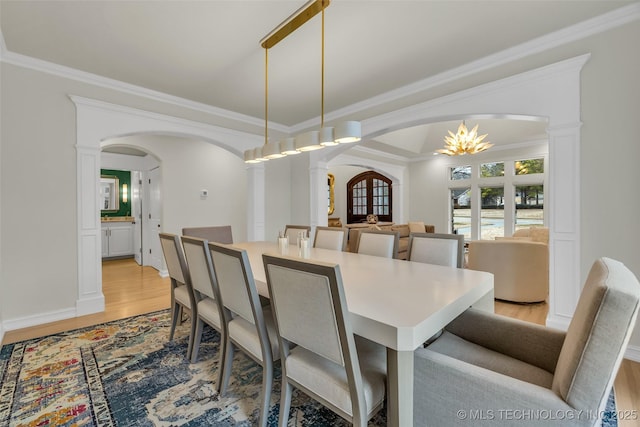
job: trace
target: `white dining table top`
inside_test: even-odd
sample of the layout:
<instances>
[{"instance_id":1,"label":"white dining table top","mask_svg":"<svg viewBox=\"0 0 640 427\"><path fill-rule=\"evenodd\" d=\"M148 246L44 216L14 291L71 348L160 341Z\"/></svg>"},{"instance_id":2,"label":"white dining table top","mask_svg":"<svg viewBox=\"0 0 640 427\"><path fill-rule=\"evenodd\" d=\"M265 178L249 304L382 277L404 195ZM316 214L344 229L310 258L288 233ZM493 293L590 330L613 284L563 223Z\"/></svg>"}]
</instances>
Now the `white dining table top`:
<instances>
[{"instance_id":1,"label":"white dining table top","mask_svg":"<svg viewBox=\"0 0 640 427\"><path fill-rule=\"evenodd\" d=\"M465 269L461 269L331 250L310 248L309 259L340 265L346 299L350 314L354 333L365 337L396 351L412 351L469 307L493 290L493 274ZM232 245L246 250L259 294L269 297L262 258L263 253L300 258L298 247L290 246L286 255L279 253L276 242L243 242Z\"/></svg>"}]
</instances>

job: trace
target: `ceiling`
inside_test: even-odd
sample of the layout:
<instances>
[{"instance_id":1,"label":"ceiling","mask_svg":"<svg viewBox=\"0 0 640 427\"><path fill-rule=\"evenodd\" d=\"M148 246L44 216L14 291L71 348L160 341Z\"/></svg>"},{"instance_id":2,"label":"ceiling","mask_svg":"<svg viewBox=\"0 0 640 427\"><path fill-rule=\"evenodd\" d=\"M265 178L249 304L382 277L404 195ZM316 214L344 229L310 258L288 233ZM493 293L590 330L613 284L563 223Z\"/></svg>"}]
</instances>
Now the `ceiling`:
<instances>
[{"instance_id":1,"label":"ceiling","mask_svg":"<svg viewBox=\"0 0 640 427\"><path fill-rule=\"evenodd\" d=\"M304 4L304 0L92 1L0 1L0 28L4 43L2 50L39 59L251 117L264 120L265 60L259 41L286 18ZM345 110L352 106L388 92L448 71L635 2L610 0L507 1L381 0L334 0L325 12L325 115ZM288 128L314 119L319 123L321 83L321 22L318 15L269 51L269 121ZM368 147L407 157L430 152L440 147L447 130L456 131L459 121L421 126L384 135L365 143ZM489 134L488 140L498 145L535 139L545 135L545 124L541 122L519 122L515 128L510 120L483 119L466 123L471 126L480 123L480 132Z\"/></svg>"}]
</instances>

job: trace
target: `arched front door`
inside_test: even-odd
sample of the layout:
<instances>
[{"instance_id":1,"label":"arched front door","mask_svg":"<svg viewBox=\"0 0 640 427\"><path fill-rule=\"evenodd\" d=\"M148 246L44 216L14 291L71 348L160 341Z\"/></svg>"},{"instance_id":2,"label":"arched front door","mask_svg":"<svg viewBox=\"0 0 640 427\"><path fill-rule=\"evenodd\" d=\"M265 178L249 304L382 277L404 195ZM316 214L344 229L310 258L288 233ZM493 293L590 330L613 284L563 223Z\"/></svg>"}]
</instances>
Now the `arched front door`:
<instances>
[{"instance_id":1,"label":"arched front door","mask_svg":"<svg viewBox=\"0 0 640 427\"><path fill-rule=\"evenodd\" d=\"M379 221L392 221L392 181L383 175L373 171L367 171L353 177L347 184L347 223L353 223L366 222L367 215L372 214L377 215Z\"/></svg>"}]
</instances>

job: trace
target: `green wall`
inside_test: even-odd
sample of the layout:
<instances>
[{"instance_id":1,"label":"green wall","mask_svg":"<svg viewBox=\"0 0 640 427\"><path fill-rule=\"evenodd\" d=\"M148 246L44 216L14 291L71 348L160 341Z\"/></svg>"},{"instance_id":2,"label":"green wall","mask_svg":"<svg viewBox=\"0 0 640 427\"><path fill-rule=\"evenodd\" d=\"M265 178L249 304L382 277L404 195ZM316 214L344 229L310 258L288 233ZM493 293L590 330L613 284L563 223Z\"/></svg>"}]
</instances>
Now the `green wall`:
<instances>
[{"instance_id":1,"label":"green wall","mask_svg":"<svg viewBox=\"0 0 640 427\"><path fill-rule=\"evenodd\" d=\"M113 217L126 216L131 216L131 171L126 171L105 169L101 169L101 175L107 175L114 176L118 177L119 181L119 195L120 199L119 204L119 210L116 212L106 212L102 211L101 216ZM122 201L123 193L122 188L123 184L127 184L128 190L128 199L126 203Z\"/></svg>"}]
</instances>

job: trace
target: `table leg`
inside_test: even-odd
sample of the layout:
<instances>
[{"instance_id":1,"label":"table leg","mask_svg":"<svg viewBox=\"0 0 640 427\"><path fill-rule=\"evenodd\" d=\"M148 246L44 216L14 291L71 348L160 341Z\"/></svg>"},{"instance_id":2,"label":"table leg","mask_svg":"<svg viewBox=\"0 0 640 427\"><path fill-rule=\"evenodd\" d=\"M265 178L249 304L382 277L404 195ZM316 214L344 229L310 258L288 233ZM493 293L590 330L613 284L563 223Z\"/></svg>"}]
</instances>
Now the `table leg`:
<instances>
[{"instance_id":1,"label":"table leg","mask_svg":"<svg viewBox=\"0 0 640 427\"><path fill-rule=\"evenodd\" d=\"M409 427L413 426L413 386L414 364L414 355L413 351L396 351L387 347L387 425L391 427Z\"/></svg>"}]
</instances>

